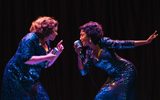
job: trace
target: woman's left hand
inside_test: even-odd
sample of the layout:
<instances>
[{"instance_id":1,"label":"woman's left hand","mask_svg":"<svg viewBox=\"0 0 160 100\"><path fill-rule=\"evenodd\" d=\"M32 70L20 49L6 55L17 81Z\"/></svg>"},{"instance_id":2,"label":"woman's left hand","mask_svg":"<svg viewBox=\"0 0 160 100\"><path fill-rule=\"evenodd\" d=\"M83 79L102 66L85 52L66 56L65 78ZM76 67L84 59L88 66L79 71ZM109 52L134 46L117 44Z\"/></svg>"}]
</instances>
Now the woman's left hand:
<instances>
[{"instance_id":1,"label":"woman's left hand","mask_svg":"<svg viewBox=\"0 0 160 100\"><path fill-rule=\"evenodd\" d=\"M153 34L148 37L147 42L147 43L151 43L153 39L154 40L158 35L156 30Z\"/></svg>"},{"instance_id":2,"label":"woman's left hand","mask_svg":"<svg viewBox=\"0 0 160 100\"><path fill-rule=\"evenodd\" d=\"M63 40L62 40L56 45L58 46L56 46L58 50L62 52L64 48L64 46L62 44Z\"/></svg>"}]
</instances>

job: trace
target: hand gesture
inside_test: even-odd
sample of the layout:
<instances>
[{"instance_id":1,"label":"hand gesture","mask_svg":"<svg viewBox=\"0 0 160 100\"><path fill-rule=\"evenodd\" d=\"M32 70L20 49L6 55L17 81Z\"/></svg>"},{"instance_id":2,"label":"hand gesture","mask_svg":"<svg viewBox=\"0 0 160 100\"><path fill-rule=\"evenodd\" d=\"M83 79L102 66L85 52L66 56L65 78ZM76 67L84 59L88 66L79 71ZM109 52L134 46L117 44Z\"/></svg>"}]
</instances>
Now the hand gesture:
<instances>
[{"instance_id":1,"label":"hand gesture","mask_svg":"<svg viewBox=\"0 0 160 100\"><path fill-rule=\"evenodd\" d=\"M59 51L62 52L64 48L64 46L62 44L63 40L62 40L56 45L58 46L56 46Z\"/></svg>"},{"instance_id":2,"label":"hand gesture","mask_svg":"<svg viewBox=\"0 0 160 100\"><path fill-rule=\"evenodd\" d=\"M147 42L147 43L151 43L153 39L155 39L158 35L156 30L155 32L148 37Z\"/></svg>"}]
</instances>

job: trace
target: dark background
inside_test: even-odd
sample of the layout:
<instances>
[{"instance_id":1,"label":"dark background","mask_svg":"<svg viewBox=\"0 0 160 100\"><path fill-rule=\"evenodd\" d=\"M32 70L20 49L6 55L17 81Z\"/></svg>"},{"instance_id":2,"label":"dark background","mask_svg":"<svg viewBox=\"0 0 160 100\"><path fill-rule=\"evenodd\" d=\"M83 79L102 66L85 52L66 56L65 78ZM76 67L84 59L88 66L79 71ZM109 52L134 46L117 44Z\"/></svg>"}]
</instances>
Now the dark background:
<instances>
[{"instance_id":1,"label":"dark background","mask_svg":"<svg viewBox=\"0 0 160 100\"><path fill-rule=\"evenodd\" d=\"M73 42L79 38L79 26L91 20L99 22L103 27L106 36L116 39L126 40L130 39L135 40L145 39L156 30L157 30L159 34L160 28L160 4L159 0L93 0L42 0L44 1L36 0L1 0L0 3L0 64L0 84L2 78L4 67L8 60L12 57L16 50L19 42L24 35L27 34L32 21L38 17L43 15L55 17L59 22L59 34L55 41L53 42L52 46L55 46L62 38L64 41L64 45L65 49L61 55L55 63L52 68L49 68L43 71L41 75L41 81L46 89L51 99L60 100L92 100L95 95L100 87L105 81L107 75L102 71L98 69L92 69L91 74L85 77L81 77L77 68L77 62L76 55L73 48ZM137 71L136 88L135 88L137 95L137 100L160 100L160 85L159 70L160 62L159 58L160 54L160 48L159 44L160 40L159 37L150 44L132 49L117 51L119 55L129 60L135 64Z\"/></svg>"}]
</instances>

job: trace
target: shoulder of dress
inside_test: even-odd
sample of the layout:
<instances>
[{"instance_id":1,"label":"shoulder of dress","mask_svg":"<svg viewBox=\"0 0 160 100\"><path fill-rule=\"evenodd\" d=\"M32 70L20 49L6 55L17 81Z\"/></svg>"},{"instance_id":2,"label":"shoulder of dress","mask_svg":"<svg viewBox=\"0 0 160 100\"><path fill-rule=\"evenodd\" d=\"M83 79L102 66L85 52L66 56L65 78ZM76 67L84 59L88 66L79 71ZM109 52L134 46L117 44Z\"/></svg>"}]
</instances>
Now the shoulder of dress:
<instances>
[{"instance_id":1,"label":"shoulder of dress","mask_svg":"<svg viewBox=\"0 0 160 100\"><path fill-rule=\"evenodd\" d=\"M100 39L104 40L108 40L112 38L109 37L104 37Z\"/></svg>"},{"instance_id":2,"label":"shoulder of dress","mask_svg":"<svg viewBox=\"0 0 160 100\"><path fill-rule=\"evenodd\" d=\"M102 42L102 44L111 39L108 37L104 37L100 39L99 43L101 44Z\"/></svg>"},{"instance_id":3,"label":"shoulder of dress","mask_svg":"<svg viewBox=\"0 0 160 100\"><path fill-rule=\"evenodd\" d=\"M28 33L28 34L24 36L22 40L25 41L33 41L38 40L38 36L34 33Z\"/></svg>"}]
</instances>

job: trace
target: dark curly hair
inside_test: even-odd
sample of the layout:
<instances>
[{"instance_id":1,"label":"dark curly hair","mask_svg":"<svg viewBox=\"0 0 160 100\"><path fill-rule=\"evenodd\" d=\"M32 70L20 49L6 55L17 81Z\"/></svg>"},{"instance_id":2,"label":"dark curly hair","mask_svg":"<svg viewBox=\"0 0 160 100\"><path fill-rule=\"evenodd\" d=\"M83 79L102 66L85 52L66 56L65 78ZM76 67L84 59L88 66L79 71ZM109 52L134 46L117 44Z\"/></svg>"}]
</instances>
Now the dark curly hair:
<instances>
[{"instance_id":1,"label":"dark curly hair","mask_svg":"<svg viewBox=\"0 0 160 100\"><path fill-rule=\"evenodd\" d=\"M103 32L102 26L97 22L95 22L91 21L87 23L81 26L80 25L80 30L82 30L86 33L88 37L90 37L92 41L94 44L98 44L99 40L103 37L104 33Z\"/></svg>"},{"instance_id":2,"label":"dark curly hair","mask_svg":"<svg viewBox=\"0 0 160 100\"><path fill-rule=\"evenodd\" d=\"M51 35L54 30L55 32L55 28L58 27L58 21L56 21L53 17L43 16L42 17L38 17L34 22L33 20L31 27L30 28L30 32L35 32L39 37L43 39L44 38L50 35L50 33Z\"/></svg>"}]
</instances>

